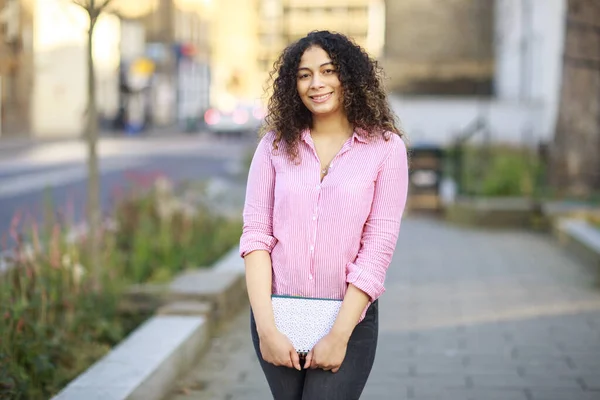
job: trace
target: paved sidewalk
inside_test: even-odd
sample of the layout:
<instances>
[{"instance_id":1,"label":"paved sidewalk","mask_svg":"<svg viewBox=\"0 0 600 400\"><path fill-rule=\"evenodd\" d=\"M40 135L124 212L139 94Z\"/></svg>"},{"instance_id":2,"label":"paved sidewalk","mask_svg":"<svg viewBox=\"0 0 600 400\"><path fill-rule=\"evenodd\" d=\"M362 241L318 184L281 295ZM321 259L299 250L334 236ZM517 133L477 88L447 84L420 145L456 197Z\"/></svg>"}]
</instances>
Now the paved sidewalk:
<instances>
[{"instance_id":1,"label":"paved sidewalk","mask_svg":"<svg viewBox=\"0 0 600 400\"><path fill-rule=\"evenodd\" d=\"M362 398L366 400L442 400L600 400L600 289L593 287L593 274L556 246L550 237L523 232L493 232L452 227L429 219L407 218L404 223L397 253L388 273L387 290L380 302L380 340L374 368ZM248 312L244 311L214 343L197 368L181 381L171 400L262 400L271 398L253 352L248 331Z\"/></svg>"},{"instance_id":2,"label":"paved sidewalk","mask_svg":"<svg viewBox=\"0 0 600 400\"><path fill-rule=\"evenodd\" d=\"M56 147L60 145L72 146L73 144L78 145L83 145L86 138L78 136L61 136L46 138L42 137L26 136L4 136L0 135L0 159L13 156L37 149L49 147ZM204 132L198 132L190 133L182 132L178 127L170 127L166 128L156 128L137 134L130 135L123 131L101 131L99 134L99 142L118 141L125 143L135 141L140 141L158 139L171 139L178 140L182 138L197 137L203 138L208 135Z\"/></svg>"}]
</instances>

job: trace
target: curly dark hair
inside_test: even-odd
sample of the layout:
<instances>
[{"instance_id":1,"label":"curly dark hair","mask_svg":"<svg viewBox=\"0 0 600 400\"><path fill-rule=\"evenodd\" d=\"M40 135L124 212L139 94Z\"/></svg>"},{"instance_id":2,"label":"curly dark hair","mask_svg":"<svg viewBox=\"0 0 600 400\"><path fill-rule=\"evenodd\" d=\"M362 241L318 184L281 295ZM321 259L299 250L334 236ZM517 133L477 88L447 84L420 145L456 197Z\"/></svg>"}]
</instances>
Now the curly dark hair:
<instances>
[{"instance_id":1,"label":"curly dark hair","mask_svg":"<svg viewBox=\"0 0 600 400\"><path fill-rule=\"evenodd\" d=\"M273 145L276 150L279 143L283 141L286 153L291 159L298 160L298 145L302 131L312 127L312 114L303 103L297 91L297 71L301 58L306 50L314 46L322 48L329 56L338 73L343 91L343 107L349 121L357 133L366 137L383 136L385 132L394 132L400 136L404 136L396 124L396 118L388 103L383 85L383 71L378 62L370 57L365 50L343 34L327 31L314 31L287 47L276 61L270 74L272 93L268 103L268 112L261 130L261 135L271 131L276 135Z\"/></svg>"}]
</instances>

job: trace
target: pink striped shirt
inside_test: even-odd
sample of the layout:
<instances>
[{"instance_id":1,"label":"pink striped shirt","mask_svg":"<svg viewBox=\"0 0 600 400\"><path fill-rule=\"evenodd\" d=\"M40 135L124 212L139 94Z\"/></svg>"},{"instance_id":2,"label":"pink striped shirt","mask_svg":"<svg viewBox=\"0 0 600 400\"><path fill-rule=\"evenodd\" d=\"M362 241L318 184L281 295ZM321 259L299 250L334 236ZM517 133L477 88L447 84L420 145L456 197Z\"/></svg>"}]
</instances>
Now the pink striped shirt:
<instances>
[{"instance_id":1,"label":"pink striped shirt","mask_svg":"<svg viewBox=\"0 0 600 400\"><path fill-rule=\"evenodd\" d=\"M393 133L388 141L380 137L371 139L354 132L331 162L328 174L320 181L321 166L310 133L306 129L299 144L300 165L292 163L284 152L284 143L280 141L278 151L273 151L272 145L275 135L271 132L262 138L255 152L249 172L243 218L243 231L240 241L240 253L242 257L255 250L265 250L271 253L273 277L272 294L320 298L343 299L349 282L369 295L371 303L384 292L385 275L395 249L407 196L408 178L407 152L403 140Z\"/></svg>"}]
</instances>

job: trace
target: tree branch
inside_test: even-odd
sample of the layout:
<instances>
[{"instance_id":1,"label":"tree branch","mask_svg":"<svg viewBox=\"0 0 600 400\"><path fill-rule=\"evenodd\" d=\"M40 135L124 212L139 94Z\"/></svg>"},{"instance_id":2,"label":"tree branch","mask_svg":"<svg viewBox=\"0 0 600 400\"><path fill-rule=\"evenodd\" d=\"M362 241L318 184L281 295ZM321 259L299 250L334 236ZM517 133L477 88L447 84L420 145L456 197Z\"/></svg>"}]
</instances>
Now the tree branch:
<instances>
[{"instance_id":1,"label":"tree branch","mask_svg":"<svg viewBox=\"0 0 600 400\"><path fill-rule=\"evenodd\" d=\"M68 10L64 8L69 4L75 5L84 11L88 16L90 15L89 8L89 0L62 0L60 3L62 9L64 13L64 16L70 20L73 26L80 27L79 21L77 21L74 17ZM88 31L88 27L81 27L84 31Z\"/></svg>"},{"instance_id":2,"label":"tree branch","mask_svg":"<svg viewBox=\"0 0 600 400\"><path fill-rule=\"evenodd\" d=\"M90 11L90 4L82 0L71 0L72 3L80 7L85 11L89 13Z\"/></svg>"},{"instance_id":3,"label":"tree branch","mask_svg":"<svg viewBox=\"0 0 600 400\"><path fill-rule=\"evenodd\" d=\"M112 0L104 0L101 5L96 8L96 9L98 13L99 14L104 11L105 11L108 6L114 1Z\"/></svg>"},{"instance_id":4,"label":"tree branch","mask_svg":"<svg viewBox=\"0 0 600 400\"><path fill-rule=\"evenodd\" d=\"M102 12L105 12L108 7L114 0L103 0L101 4L97 6L92 7L92 6L89 0L71 0L72 3L78 6L88 13L90 17L94 19L98 17Z\"/></svg>"}]
</instances>

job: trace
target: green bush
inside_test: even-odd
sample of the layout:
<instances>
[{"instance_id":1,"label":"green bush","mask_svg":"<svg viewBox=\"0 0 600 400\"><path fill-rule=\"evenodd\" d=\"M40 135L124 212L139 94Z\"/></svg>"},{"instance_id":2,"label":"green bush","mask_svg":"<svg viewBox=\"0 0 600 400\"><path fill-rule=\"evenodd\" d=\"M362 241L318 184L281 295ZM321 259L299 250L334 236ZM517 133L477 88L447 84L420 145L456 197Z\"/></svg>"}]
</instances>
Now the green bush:
<instances>
[{"instance_id":1,"label":"green bush","mask_svg":"<svg viewBox=\"0 0 600 400\"><path fill-rule=\"evenodd\" d=\"M45 399L49 398L106 353L150 315L119 315L118 304L125 288L134 283L167 281L185 267L210 265L240 240L241 222L212 214L203 194L197 190L177 193L171 190L168 181L158 180L156 185L150 188L135 188L116 203L112 222L102 233L102 263L104 267L99 282L93 281L85 266L90 264L86 258L86 240L75 242L66 240L66 226L53 221L45 232L34 225L29 240L33 244L32 248L20 247L11 263L15 266L0 277L0 399Z\"/></svg>"},{"instance_id":2,"label":"green bush","mask_svg":"<svg viewBox=\"0 0 600 400\"><path fill-rule=\"evenodd\" d=\"M485 173L482 183L481 192L483 196L529 196L534 194L536 171L536 166L531 164L529 160L524 155L518 154L504 154L500 153L495 155L492 159L488 169Z\"/></svg>"},{"instance_id":3,"label":"green bush","mask_svg":"<svg viewBox=\"0 0 600 400\"><path fill-rule=\"evenodd\" d=\"M106 352L125 335L116 312L116 301L123 288L119 281L110 277L107 270L102 276L101 282L94 282L84 268L85 259L81 244L70 244L65 241L63 228L56 223L43 248L37 247L32 250L23 248L17 251L11 268L0 278L0 314L2 321L0 325L0 398L21 399L46 399ZM35 234L34 243L45 242Z\"/></svg>"},{"instance_id":4,"label":"green bush","mask_svg":"<svg viewBox=\"0 0 600 400\"><path fill-rule=\"evenodd\" d=\"M531 151L524 148L505 146L470 146L463 149L462 154L462 169L460 176L456 176L459 172L454 169L453 161L456 154L453 149L449 153L447 167L451 176L457 178L461 185L461 192L466 195L490 197L540 196L543 191L543 182L544 166L536 155Z\"/></svg>"},{"instance_id":5,"label":"green bush","mask_svg":"<svg viewBox=\"0 0 600 400\"><path fill-rule=\"evenodd\" d=\"M167 181L158 180L156 186L141 196L134 193L122 200L116 208L116 223L118 227L116 234L118 253L122 255L122 274L128 277L134 282L162 282L170 280L176 273L187 268L211 265L228 250L238 242L241 229L241 220L228 218L211 213L203 186L185 186L182 192L175 192Z\"/></svg>"}]
</instances>

